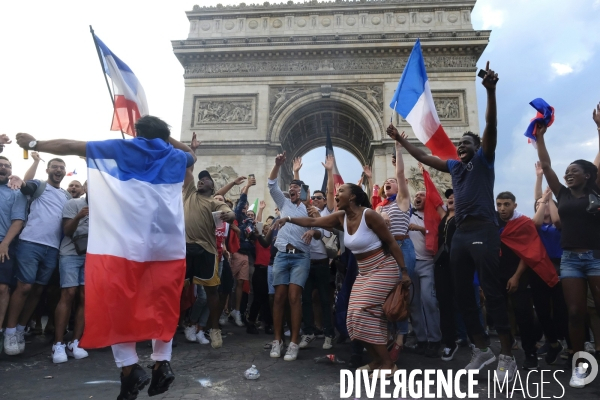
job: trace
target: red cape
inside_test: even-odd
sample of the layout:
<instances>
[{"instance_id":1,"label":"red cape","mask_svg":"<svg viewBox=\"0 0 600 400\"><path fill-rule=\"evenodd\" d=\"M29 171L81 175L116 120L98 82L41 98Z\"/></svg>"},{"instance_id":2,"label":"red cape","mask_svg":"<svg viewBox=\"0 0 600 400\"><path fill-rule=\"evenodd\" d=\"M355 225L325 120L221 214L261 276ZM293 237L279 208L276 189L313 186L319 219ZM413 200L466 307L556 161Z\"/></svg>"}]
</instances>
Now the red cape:
<instances>
[{"instance_id":1,"label":"red cape","mask_svg":"<svg viewBox=\"0 0 600 400\"><path fill-rule=\"evenodd\" d=\"M501 241L506 245L549 285L550 287L554 287L559 281L557 273L537 232L537 230L532 220L524 215L508 222L501 235Z\"/></svg>"}]
</instances>

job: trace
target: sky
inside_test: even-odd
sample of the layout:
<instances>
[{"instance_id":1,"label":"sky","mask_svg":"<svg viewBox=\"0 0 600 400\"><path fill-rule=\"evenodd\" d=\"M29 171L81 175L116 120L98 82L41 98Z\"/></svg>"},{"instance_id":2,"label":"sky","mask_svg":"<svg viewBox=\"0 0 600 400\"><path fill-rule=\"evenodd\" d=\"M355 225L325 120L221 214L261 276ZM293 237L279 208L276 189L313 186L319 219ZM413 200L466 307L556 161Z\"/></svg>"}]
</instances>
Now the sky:
<instances>
[{"instance_id":1,"label":"sky","mask_svg":"<svg viewBox=\"0 0 600 400\"><path fill-rule=\"evenodd\" d=\"M89 25L93 25L97 35L132 68L145 89L151 114L159 116L170 124L175 137L180 135L184 87L182 67L173 54L170 41L187 37L189 26L185 13L195 4L208 5L239 3L225 0L160 0L106 0L98 3L62 0L49 1L34 0L30 1L3 1L0 6L0 44L4 55L0 64L0 131L14 138L16 132L29 132L38 139L65 138L95 140L121 137L119 133L109 131L112 107L89 31ZM477 65L483 68L487 59L500 76L497 92L499 137L497 150L495 194L510 189L516 196L520 211L531 216L533 204L534 164L537 159L536 152L522 135L535 112L527 103L540 96L556 109L556 121L547 134L547 143L554 167L560 178L571 161L582 158L592 161L598 151L598 133L591 118L592 109L600 100L600 74L596 71L600 61L600 0L479 0L472 14L474 29L492 29L490 42ZM305 154L302 177L315 177L306 181L312 188L321 186L323 148ZM351 154L336 148L336 157L341 174L346 181L356 182L363 168ZM22 151L13 144L6 147L3 154L11 159L14 173L23 175L32 160L23 160ZM77 170L76 178L85 179L85 162L77 157L66 157L68 171ZM485 90L478 84L477 94L481 130L485 124ZM44 168L39 166L36 177L45 179ZM48 162L50 155L43 154L41 158Z\"/></svg>"}]
</instances>

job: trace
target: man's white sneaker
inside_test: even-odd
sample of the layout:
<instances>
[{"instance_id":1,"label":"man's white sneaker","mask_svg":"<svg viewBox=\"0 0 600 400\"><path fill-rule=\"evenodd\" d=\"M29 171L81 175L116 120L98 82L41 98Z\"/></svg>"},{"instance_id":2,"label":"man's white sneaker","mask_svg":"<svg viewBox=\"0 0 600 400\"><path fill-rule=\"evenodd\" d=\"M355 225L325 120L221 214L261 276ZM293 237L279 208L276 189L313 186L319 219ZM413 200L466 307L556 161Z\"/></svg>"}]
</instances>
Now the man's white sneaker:
<instances>
[{"instance_id":1,"label":"man's white sneaker","mask_svg":"<svg viewBox=\"0 0 600 400\"><path fill-rule=\"evenodd\" d=\"M301 341L299 345L299 348L307 348L310 343L315 340L315 335L313 334L309 335L303 335Z\"/></svg>"},{"instance_id":2,"label":"man's white sneaker","mask_svg":"<svg viewBox=\"0 0 600 400\"><path fill-rule=\"evenodd\" d=\"M79 343L78 339L68 343L66 350L67 355L76 359L82 359L88 357L88 352L83 349L79 347Z\"/></svg>"},{"instance_id":3,"label":"man's white sneaker","mask_svg":"<svg viewBox=\"0 0 600 400\"><path fill-rule=\"evenodd\" d=\"M291 342L287 349L284 359L286 361L293 361L297 359L297 357L299 349L299 345L295 344L296 343Z\"/></svg>"},{"instance_id":4,"label":"man's white sneaker","mask_svg":"<svg viewBox=\"0 0 600 400\"><path fill-rule=\"evenodd\" d=\"M270 354L271 359L272 358L279 358L281 355L281 350L283 346L283 341L279 341L275 340L272 342Z\"/></svg>"},{"instance_id":5,"label":"man's white sneaker","mask_svg":"<svg viewBox=\"0 0 600 400\"><path fill-rule=\"evenodd\" d=\"M499 356L498 365L496 372L497 381L501 383L505 381L509 382L513 382L518 367L517 366L516 361L514 357L500 354Z\"/></svg>"},{"instance_id":6,"label":"man's white sneaker","mask_svg":"<svg viewBox=\"0 0 600 400\"><path fill-rule=\"evenodd\" d=\"M483 351L476 347L472 345L472 355L471 359L469 363L465 368L467 370L479 370L485 366L493 363L496 359L495 355L489 347L484 351Z\"/></svg>"},{"instance_id":7,"label":"man's white sneaker","mask_svg":"<svg viewBox=\"0 0 600 400\"><path fill-rule=\"evenodd\" d=\"M25 332L23 331L19 331L17 330L16 334L18 343L19 353L24 353L25 349Z\"/></svg>"},{"instance_id":8,"label":"man's white sneaker","mask_svg":"<svg viewBox=\"0 0 600 400\"><path fill-rule=\"evenodd\" d=\"M234 310L232 311L231 312L231 316L233 316L235 324L239 327L245 326L244 325L241 319L240 311L238 310Z\"/></svg>"},{"instance_id":9,"label":"man's white sneaker","mask_svg":"<svg viewBox=\"0 0 600 400\"><path fill-rule=\"evenodd\" d=\"M201 330L196 334L196 337L197 341L201 344L209 344L210 342L205 336L204 332L205 331Z\"/></svg>"},{"instance_id":10,"label":"man's white sneaker","mask_svg":"<svg viewBox=\"0 0 600 400\"><path fill-rule=\"evenodd\" d=\"M68 360L67 355L65 351L66 345L62 343L57 343L52 346L52 355L53 363L57 364L67 362Z\"/></svg>"},{"instance_id":11,"label":"man's white sneaker","mask_svg":"<svg viewBox=\"0 0 600 400\"><path fill-rule=\"evenodd\" d=\"M187 341L191 342L195 342L197 341L196 332L196 327L194 326L186 326L184 330L184 334Z\"/></svg>"},{"instance_id":12,"label":"man's white sneaker","mask_svg":"<svg viewBox=\"0 0 600 400\"><path fill-rule=\"evenodd\" d=\"M223 343L221 334L221 330L214 329L210 329L209 334L211 342L211 347L215 349L222 347L222 343Z\"/></svg>"},{"instance_id":13,"label":"man's white sneaker","mask_svg":"<svg viewBox=\"0 0 600 400\"><path fill-rule=\"evenodd\" d=\"M228 321L228 315L224 312L223 311L219 319L219 324L222 326L226 325Z\"/></svg>"},{"instance_id":14,"label":"man's white sneaker","mask_svg":"<svg viewBox=\"0 0 600 400\"><path fill-rule=\"evenodd\" d=\"M21 353L18 342L18 337L17 333L13 334L6 334L5 332L4 339L4 352L8 355L17 355Z\"/></svg>"},{"instance_id":15,"label":"man's white sneaker","mask_svg":"<svg viewBox=\"0 0 600 400\"><path fill-rule=\"evenodd\" d=\"M322 348L327 350L332 348L333 346L333 338L329 337L325 337L324 342Z\"/></svg>"},{"instance_id":16,"label":"man's white sneaker","mask_svg":"<svg viewBox=\"0 0 600 400\"><path fill-rule=\"evenodd\" d=\"M585 373L583 367L577 367L573 369L571 378L569 383L569 387L570 386L574 388L584 388L585 386L584 380L585 376Z\"/></svg>"}]
</instances>

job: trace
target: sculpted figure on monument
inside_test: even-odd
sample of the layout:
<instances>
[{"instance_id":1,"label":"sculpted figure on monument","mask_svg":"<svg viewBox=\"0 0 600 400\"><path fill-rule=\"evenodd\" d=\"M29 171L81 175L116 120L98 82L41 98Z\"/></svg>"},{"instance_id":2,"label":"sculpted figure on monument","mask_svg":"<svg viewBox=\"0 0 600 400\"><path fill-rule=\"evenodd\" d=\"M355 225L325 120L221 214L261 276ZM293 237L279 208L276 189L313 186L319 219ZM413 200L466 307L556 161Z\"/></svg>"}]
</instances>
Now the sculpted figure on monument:
<instances>
[{"instance_id":1,"label":"sculpted figure on monument","mask_svg":"<svg viewBox=\"0 0 600 400\"><path fill-rule=\"evenodd\" d=\"M211 124L223 122L229 122L240 123L251 122L252 118L252 108L251 101L199 101L197 107L196 115L197 113L196 124Z\"/></svg>"},{"instance_id":2,"label":"sculpted figure on monument","mask_svg":"<svg viewBox=\"0 0 600 400\"><path fill-rule=\"evenodd\" d=\"M271 108L271 117L276 113L278 109L282 107L284 103L288 100L289 96L290 95L304 89L300 88L290 89L286 87L282 87L278 92L274 94L274 98L276 99L274 104Z\"/></svg>"},{"instance_id":3,"label":"sculpted figure on monument","mask_svg":"<svg viewBox=\"0 0 600 400\"><path fill-rule=\"evenodd\" d=\"M235 180L240 175L230 166L221 166L218 164L215 166L210 166L206 168L214 182L215 191L217 191L229 183ZM232 189L227 193L227 197L236 202L239 198L241 193L241 189L239 185L234 185Z\"/></svg>"},{"instance_id":4,"label":"sculpted figure on monument","mask_svg":"<svg viewBox=\"0 0 600 400\"><path fill-rule=\"evenodd\" d=\"M347 89L360 93L364 96L361 97L365 98L381 115L382 109L382 89L378 87L373 87L367 86L365 87L351 87Z\"/></svg>"},{"instance_id":5,"label":"sculpted figure on monument","mask_svg":"<svg viewBox=\"0 0 600 400\"><path fill-rule=\"evenodd\" d=\"M434 103L436 107L437 112L440 119L460 119L458 97L434 97Z\"/></svg>"}]
</instances>

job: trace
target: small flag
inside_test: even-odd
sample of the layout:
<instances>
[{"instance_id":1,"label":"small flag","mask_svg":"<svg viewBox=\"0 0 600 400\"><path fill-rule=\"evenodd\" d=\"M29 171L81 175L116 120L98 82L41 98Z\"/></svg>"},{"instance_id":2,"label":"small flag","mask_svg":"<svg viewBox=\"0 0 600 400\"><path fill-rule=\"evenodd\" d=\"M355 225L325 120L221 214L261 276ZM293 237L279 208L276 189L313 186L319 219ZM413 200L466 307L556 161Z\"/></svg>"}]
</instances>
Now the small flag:
<instances>
[{"instance_id":1,"label":"small flag","mask_svg":"<svg viewBox=\"0 0 600 400\"><path fill-rule=\"evenodd\" d=\"M116 131L121 131L131 136L135 136L134 123L141 117L149 114L148 107L144 90L137 78L131 69L120 59L94 34L94 39L98 46L101 54L105 72L111 79L115 87L114 96L114 112L111 130Z\"/></svg>"},{"instance_id":2,"label":"small flag","mask_svg":"<svg viewBox=\"0 0 600 400\"><path fill-rule=\"evenodd\" d=\"M326 127L326 156L334 156L334 152L328 124ZM333 173L334 183L334 187L338 184L345 184L340 174L335 161L334 160ZM323 193L327 193L328 175L326 170L321 190ZM328 196L335 195L330 193L329 193Z\"/></svg>"},{"instance_id":3,"label":"small flag","mask_svg":"<svg viewBox=\"0 0 600 400\"><path fill-rule=\"evenodd\" d=\"M76 169L73 170L73 171L66 174L66 176L70 176L77 175Z\"/></svg>"},{"instance_id":4,"label":"small flag","mask_svg":"<svg viewBox=\"0 0 600 400\"><path fill-rule=\"evenodd\" d=\"M554 108L547 103L541 98L537 98L529 103L532 107L536 109L537 113L535 117L531 121L524 135L528 138L528 143L531 143L537 149L537 123L540 122L548 127L552 125L554 121Z\"/></svg>"},{"instance_id":5,"label":"small flag","mask_svg":"<svg viewBox=\"0 0 600 400\"><path fill-rule=\"evenodd\" d=\"M430 149L433 155L445 160L457 158L456 148L445 132L439 120L432 96L421 49L420 40L417 40L402 74L390 106L393 109L409 122L416 136L424 145Z\"/></svg>"},{"instance_id":6,"label":"small flag","mask_svg":"<svg viewBox=\"0 0 600 400\"><path fill-rule=\"evenodd\" d=\"M257 198L253 204L248 208L248 211L252 211L256 214L258 209L259 203L259 199Z\"/></svg>"}]
</instances>

